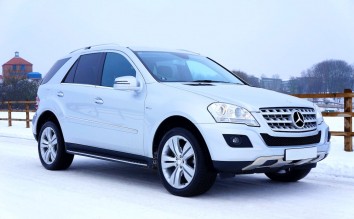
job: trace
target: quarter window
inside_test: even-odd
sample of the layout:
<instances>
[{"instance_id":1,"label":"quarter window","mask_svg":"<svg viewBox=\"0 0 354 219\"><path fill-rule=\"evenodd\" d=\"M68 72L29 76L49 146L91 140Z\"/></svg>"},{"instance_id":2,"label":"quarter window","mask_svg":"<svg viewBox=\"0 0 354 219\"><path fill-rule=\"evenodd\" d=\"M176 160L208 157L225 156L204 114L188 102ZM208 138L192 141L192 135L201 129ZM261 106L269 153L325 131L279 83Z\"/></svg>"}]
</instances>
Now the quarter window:
<instances>
[{"instance_id":1,"label":"quarter window","mask_svg":"<svg viewBox=\"0 0 354 219\"><path fill-rule=\"evenodd\" d=\"M101 84L103 86L113 87L114 82L115 78L123 76L136 76L136 71L129 61L122 55L117 53L107 53L104 66L103 69Z\"/></svg>"},{"instance_id":2,"label":"quarter window","mask_svg":"<svg viewBox=\"0 0 354 219\"><path fill-rule=\"evenodd\" d=\"M51 68L47 74L45 76L42 81L42 84L44 84L48 82L56 73L70 58L66 58L64 59L58 60Z\"/></svg>"},{"instance_id":3,"label":"quarter window","mask_svg":"<svg viewBox=\"0 0 354 219\"><path fill-rule=\"evenodd\" d=\"M73 64L73 65L70 69L66 76L65 77L62 82L65 83L73 83L74 79L75 73L76 70L78 65L79 59Z\"/></svg>"}]
</instances>

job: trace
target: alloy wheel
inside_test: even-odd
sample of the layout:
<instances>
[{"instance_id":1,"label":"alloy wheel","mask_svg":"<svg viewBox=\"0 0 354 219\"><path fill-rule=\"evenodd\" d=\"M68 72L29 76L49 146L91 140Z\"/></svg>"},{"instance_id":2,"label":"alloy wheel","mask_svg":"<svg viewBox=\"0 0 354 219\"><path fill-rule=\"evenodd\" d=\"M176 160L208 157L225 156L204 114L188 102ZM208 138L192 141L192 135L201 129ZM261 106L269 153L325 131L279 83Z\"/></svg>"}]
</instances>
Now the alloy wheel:
<instances>
[{"instance_id":1,"label":"alloy wheel","mask_svg":"<svg viewBox=\"0 0 354 219\"><path fill-rule=\"evenodd\" d=\"M43 160L46 164L52 164L55 160L57 155L58 149L58 142L57 137L54 131L51 127L46 127L43 131L41 136L40 139L40 150L41 156Z\"/></svg>"},{"instance_id":2,"label":"alloy wheel","mask_svg":"<svg viewBox=\"0 0 354 219\"><path fill-rule=\"evenodd\" d=\"M164 177L169 184L173 187L177 189L182 189L188 186L192 181L196 171L196 158L195 153L191 144L187 139L182 136L176 135L178 136L173 136L167 140L168 141L164 144L161 156L161 164L162 170Z\"/></svg>"}]
</instances>

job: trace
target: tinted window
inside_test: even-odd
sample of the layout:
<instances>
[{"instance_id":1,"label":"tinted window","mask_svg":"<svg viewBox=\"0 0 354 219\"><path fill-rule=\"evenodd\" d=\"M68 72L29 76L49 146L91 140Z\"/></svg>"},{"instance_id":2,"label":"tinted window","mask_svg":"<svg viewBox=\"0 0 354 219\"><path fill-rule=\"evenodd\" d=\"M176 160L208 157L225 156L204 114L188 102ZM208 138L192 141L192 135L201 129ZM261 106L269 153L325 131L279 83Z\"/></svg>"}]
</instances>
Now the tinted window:
<instances>
[{"instance_id":1,"label":"tinted window","mask_svg":"<svg viewBox=\"0 0 354 219\"><path fill-rule=\"evenodd\" d=\"M78 65L79 59L73 64L73 65L70 69L65 77L62 82L65 83L73 83L76 70Z\"/></svg>"},{"instance_id":2,"label":"tinted window","mask_svg":"<svg viewBox=\"0 0 354 219\"><path fill-rule=\"evenodd\" d=\"M136 72L134 68L130 63L123 55L116 53L107 53L103 70L101 85L104 86L113 87L114 82L115 78L123 76L136 76Z\"/></svg>"},{"instance_id":3,"label":"tinted window","mask_svg":"<svg viewBox=\"0 0 354 219\"><path fill-rule=\"evenodd\" d=\"M104 53L96 53L92 54L82 55L79 60L78 63L74 78L74 83L83 84L99 85L99 79L101 71L103 58L104 58Z\"/></svg>"},{"instance_id":4,"label":"tinted window","mask_svg":"<svg viewBox=\"0 0 354 219\"><path fill-rule=\"evenodd\" d=\"M48 82L62 66L71 58L66 58L64 59L58 60L51 68L49 71L44 77L42 81L42 84L44 84Z\"/></svg>"}]
</instances>

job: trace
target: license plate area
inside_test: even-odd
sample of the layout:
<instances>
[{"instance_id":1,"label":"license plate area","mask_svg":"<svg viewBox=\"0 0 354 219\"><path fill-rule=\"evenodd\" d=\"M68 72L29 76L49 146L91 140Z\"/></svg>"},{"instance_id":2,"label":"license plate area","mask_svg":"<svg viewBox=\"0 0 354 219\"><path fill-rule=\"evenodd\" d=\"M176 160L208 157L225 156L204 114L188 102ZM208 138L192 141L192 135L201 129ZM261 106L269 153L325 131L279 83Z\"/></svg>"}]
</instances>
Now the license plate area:
<instances>
[{"instance_id":1,"label":"license plate area","mask_svg":"<svg viewBox=\"0 0 354 219\"><path fill-rule=\"evenodd\" d=\"M317 147L309 147L311 148L306 148L290 149L286 149L285 152L285 158L284 156L285 161L301 160L305 159L316 158L317 156Z\"/></svg>"}]
</instances>

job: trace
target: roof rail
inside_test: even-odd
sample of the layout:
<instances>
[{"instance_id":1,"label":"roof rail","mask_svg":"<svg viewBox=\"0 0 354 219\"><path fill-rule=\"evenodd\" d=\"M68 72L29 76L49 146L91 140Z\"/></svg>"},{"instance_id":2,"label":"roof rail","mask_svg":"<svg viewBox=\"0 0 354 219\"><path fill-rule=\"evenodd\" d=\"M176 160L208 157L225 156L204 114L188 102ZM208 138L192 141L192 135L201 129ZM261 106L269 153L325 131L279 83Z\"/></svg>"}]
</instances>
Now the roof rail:
<instances>
[{"instance_id":1,"label":"roof rail","mask_svg":"<svg viewBox=\"0 0 354 219\"><path fill-rule=\"evenodd\" d=\"M71 52L70 53L70 54L75 52L77 51L84 50L88 50L94 47L104 46L108 45L112 45L119 46L119 44L113 43L107 43L105 44L98 44L96 45L88 46L74 50Z\"/></svg>"},{"instance_id":2,"label":"roof rail","mask_svg":"<svg viewBox=\"0 0 354 219\"><path fill-rule=\"evenodd\" d=\"M177 50L187 52L199 55L201 54L196 52L183 49L179 49Z\"/></svg>"}]
</instances>

